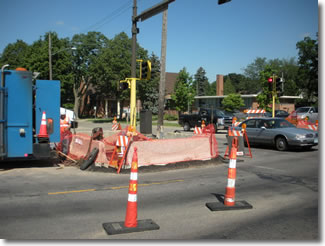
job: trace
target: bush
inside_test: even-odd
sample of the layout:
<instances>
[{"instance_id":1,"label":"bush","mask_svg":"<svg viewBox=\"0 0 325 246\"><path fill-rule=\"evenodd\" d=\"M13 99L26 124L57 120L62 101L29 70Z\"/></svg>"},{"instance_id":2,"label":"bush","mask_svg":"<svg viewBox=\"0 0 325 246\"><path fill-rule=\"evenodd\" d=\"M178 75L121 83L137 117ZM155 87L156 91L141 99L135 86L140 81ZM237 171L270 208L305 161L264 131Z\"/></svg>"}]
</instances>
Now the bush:
<instances>
[{"instance_id":1,"label":"bush","mask_svg":"<svg viewBox=\"0 0 325 246\"><path fill-rule=\"evenodd\" d=\"M164 120L171 121L173 121L178 120L178 116L176 115L164 114Z\"/></svg>"}]
</instances>

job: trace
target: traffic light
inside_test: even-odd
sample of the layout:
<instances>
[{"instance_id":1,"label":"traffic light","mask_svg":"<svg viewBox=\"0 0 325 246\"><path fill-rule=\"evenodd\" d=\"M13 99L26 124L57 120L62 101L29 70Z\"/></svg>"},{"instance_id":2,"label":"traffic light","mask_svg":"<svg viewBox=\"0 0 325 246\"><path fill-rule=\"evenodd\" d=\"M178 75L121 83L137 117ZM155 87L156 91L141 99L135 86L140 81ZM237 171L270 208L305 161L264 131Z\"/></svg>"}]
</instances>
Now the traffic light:
<instances>
[{"instance_id":1,"label":"traffic light","mask_svg":"<svg viewBox=\"0 0 325 246\"><path fill-rule=\"evenodd\" d=\"M273 90L273 79L271 76L268 80L268 88L269 92L272 92Z\"/></svg>"},{"instance_id":2,"label":"traffic light","mask_svg":"<svg viewBox=\"0 0 325 246\"><path fill-rule=\"evenodd\" d=\"M219 0L218 3L220 5L231 1L232 0Z\"/></svg>"},{"instance_id":3,"label":"traffic light","mask_svg":"<svg viewBox=\"0 0 325 246\"><path fill-rule=\"evenodd\" d=\"M119 88L121 89L119 90L123 90L121 91L128 89L129 88L129 84L126 82L120 82Z\"/></svg>"},{"instance_id":4,"label":"traffic light","mask_svg":"<svg viewBox=\"0 0 325 246\"><path fill-rule=\"evenodd\" d=\"M150 80L151 76L151 61L147 60L148 61L143 61L141 62L140 79L146 80Z\"/></svg>"},{"instance_id":5,"label":"traffic light","mask_svg":"<svg viewBox=\"0 0 325 246\"><path fill-rule=\"evenodd\" d=\"M276 78L276 90L280 96L283 95L283 83L282 78Z\"/></svg>"}]
</instances>

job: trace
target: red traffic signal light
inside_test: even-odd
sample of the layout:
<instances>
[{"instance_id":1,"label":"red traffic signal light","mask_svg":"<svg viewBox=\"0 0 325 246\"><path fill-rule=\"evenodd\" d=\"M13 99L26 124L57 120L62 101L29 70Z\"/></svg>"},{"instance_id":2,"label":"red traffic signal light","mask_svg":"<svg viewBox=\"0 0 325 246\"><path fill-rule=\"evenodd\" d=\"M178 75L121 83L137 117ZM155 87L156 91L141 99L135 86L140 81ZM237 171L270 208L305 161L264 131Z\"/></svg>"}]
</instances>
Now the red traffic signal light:
<instances>
[{"instance_id":1,"label":"red traffic signal light","mask_svg":"<svg viewBox=\"0 0 325 246\"><path fill-rule=\"evenodd\" d=\"M268 80L269 83L272 83L273 82L273 78L270 77Z\"/></svg>"}]
</instances>

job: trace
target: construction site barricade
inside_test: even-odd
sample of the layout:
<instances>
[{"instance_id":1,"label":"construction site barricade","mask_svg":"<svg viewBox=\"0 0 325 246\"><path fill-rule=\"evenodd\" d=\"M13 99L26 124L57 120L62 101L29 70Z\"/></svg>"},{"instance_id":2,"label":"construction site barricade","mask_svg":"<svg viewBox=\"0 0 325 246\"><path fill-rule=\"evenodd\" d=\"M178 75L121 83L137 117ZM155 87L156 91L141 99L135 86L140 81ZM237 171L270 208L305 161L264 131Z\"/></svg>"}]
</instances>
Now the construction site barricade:
<instances>
[{"instance_id":1,"label":"construction site barricade","mask_svg":"<svg viewBox=\"0 0 325 246\"><path fill-rule=\"evenodd\" d=\"M195 126L194 133L195 134L202 134L202 130L201 127L199 127Z\"/></svg>"},{"instance_id":2,"label":"construction site barricade","mask_svg":"<svg viewBox=\"0 0 325 246\"><path fill-rule=\"evenodd\" d=\"M267 112L263 109L250 109L245 111L247 114L254 113L259 114Z\"/></svg>"},{"instance_id":3,"label":"construction site barricade","mask_svg":"<svg viewBox=\"0 0 325 246\"><path fill-rule=\"evenodd\" d=\"M314 131L318 131L318 127L317 125L312 123L305 120L298 120L297 123L296 127L298 128L302 128L309 129Z\"/></svg>"},{"instance_id":4,"label":"construction site barricade","mask_svg":"<svg viewBox=\"0 0 325 246\"><path fill-rule=\"evenodd\" d=\"M236 148L237 150L236 155L239 156L250 156L252 159L252 155L248 139L247 134L245 129L239 130L229 127L228 129L228 133L226 136L228 145L224 156L225 157L231 153L231 148L232 150L234 138L236 139ZM247 144L249 153L247 155L245 152L244 137L245 137Z\"/></svg>"},{"instance_id":5,"label":"construction site barricade","mask_svg":"<svg viewBox=\"0 0 325 246\"><path fill-rule=\"evenodd\" d=\"M138 163L139 167L141 166L158 165L163 165L180 162L198 160L209 160L218 156L218 151L217 142L211 133L204 135L198 135L188 138L167 139L163 139L148 141L132 142L126 160L125 167L130 168L132 161L133 149L137 146L138 154Z\"/></svg>"},{"instance_id":6,"label":"construction site barricade","mask_svg":"<svg viewBox=\"0 0 325 246\"><path fill-rule=\"evenodd\" d=\"M123 168L130 168L132 160L134 146L137 147L139 159L138 162L139 167L141 166L156 165L163 165L180 162L199 160L208 160L215 158L219 155L218 150L217 141L213 134L207 134L197 135L187 138L163 139L150 139L139 133L132 137L132 142L129 138L129 148L126 152L125 161L123 164ZM121 136L126 134L127 130L125 129L111 136L107 137L100 141L96 140L92 140L90 150L96 147L99 151L95 163L96 166L100 166L117 168L116 163L111 165L110 164L111 159L113 159L113 154L117 144ZM72 136L69 153L68 156L76 160L85 158L88 150L91 138L88 134L79 133Z\"/></svg>"},{"instance_id":7,"label":"construction site barricade","mask_svg":"<svg viewBox=\"0 0 325 246\"><path fill-rule=\"evenodd\" d=\"M237 149L236 156L243 156L245 155L245 151L243 135L239 136L230 136L226 135L229 148L229 153L231 153L232 149L232 143L234 138L237 137L238 141L238 149L236 148Z\"/></svg>"},{"instance_id":8,"label":"construction site barricade","mask_svg":"<svg viewBox=\"0 0 325 246\"><path fill-rule=\"evenodd\" d=\"M74 159L80 159L85 158L88 151L89 146L91 138L88 134L79 133L75 135L72 135L72 138L70 146L70 150L68 156ZM99 152L96 159L95 158L95 163L104 164L108 165L108 159L106 155L106 151L110 148L110 145L106 145L101 141L96 140L92 140L90 149L97 148L99 149ZM111 147L111 148L113 152L114 147Z\"/></svg>"}]
</instances>

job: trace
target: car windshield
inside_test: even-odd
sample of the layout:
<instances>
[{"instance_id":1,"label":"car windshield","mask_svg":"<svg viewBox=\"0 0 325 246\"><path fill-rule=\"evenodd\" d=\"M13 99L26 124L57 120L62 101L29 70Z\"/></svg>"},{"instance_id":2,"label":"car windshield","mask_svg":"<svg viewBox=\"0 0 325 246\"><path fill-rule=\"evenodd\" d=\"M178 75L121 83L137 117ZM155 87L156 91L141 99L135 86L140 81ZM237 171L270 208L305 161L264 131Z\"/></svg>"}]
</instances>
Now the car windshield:
<instances>
[{"instance_id":1,"label":"car windshield","mask_svg":"<svg viewBox=\"0 0 325 246\"><path fill-rule=\"evenodd\" d=\"M309 110L309 108L307 107L304 108L303 106L302 108L298 108L296 111L296 113L307 113Z\"/></svg>"},{"instance_id":2,"label":"car windshield","mask_svg":"<svg viewBox=\"0 0 325 246\"><path fill-rule=\"evenodd\" d=\"M286 120L278 119L271 119L273 120L268 120L266 121L267 127L268 128L291 128L295 127L295 126Z\"/></svg>"}]
</instances>

